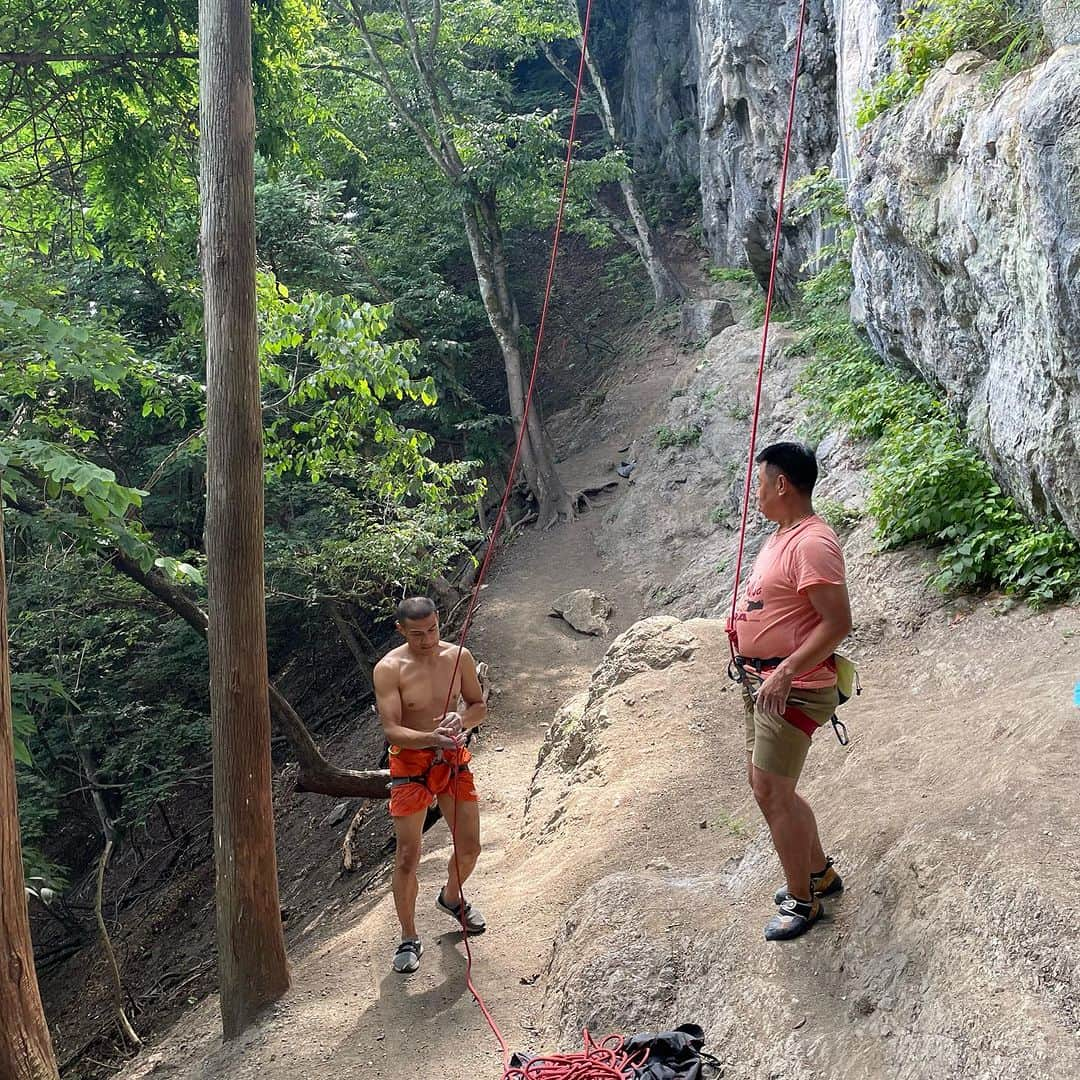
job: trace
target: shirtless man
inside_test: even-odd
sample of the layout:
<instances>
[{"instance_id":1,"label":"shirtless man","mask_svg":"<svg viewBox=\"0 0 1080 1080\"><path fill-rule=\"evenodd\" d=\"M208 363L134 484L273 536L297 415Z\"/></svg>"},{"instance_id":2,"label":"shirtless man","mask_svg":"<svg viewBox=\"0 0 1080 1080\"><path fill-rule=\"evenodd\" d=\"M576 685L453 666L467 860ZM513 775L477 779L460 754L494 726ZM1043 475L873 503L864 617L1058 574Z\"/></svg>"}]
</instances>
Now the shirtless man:
<instances>
[{"instance_id":1,"label":"shirtless man","mask_svg":"<svg viewBox=\"0 0 1080 1080\"><path fill-rule=\"evenodd\" d=\"M397 610L397 629L406 642L388 653L374 668L374 681L378 712L390 749L391 794L389 808L396 834L396 855L392 881L395 904L401 927L401 941L393 961L394 970L404 975L417 971L423 948L414 923L423 827L428 809L436 801L454 833L456 850L449 863L447 881L435 903L461 925L462 885L473 871L480 853L479 810L465 734L485 720L486 705L473 657L468 650L462 650L456 676L457 646L441 640L437 606L427 597L412 597L402 601ZM463 917L469 934L482 933L487 927L482 915L466 903ZM449 702L456 706L460 697L467 704L464 713L444 710Z\"/></svg>"}]
</instances>

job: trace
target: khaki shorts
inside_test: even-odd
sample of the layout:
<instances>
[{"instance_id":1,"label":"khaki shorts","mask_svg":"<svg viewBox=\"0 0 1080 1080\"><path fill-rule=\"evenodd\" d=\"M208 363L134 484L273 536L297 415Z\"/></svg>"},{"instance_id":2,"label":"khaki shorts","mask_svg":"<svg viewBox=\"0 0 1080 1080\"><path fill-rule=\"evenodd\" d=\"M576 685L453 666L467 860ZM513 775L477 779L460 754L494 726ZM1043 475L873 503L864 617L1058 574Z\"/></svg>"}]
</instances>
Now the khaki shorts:
<instances>
[{"instance_id":1,"label":"khaki shorts","mask_svg":"<svg viewBox=\"0 0 1080 1080\"><path fill-rule=\"evenodd\" d=\"M810 747L812 732L830 722L839 703L839 695L835 687L816 689L793 688L783 719L762 714L755 706L755 694L762 681L748 673L743 689L746 729L746 748L754 766L763 771L798 780Z\"/></svg>"}]
</instances>

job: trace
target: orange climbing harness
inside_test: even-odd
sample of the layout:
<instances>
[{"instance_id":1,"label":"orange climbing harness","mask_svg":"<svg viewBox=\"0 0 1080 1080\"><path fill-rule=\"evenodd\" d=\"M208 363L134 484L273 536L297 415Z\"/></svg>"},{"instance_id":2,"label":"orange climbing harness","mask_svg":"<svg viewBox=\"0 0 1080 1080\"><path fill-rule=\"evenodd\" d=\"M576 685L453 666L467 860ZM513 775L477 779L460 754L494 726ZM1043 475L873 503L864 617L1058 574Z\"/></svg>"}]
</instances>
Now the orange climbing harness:
<instances>
[{"instance_id":1,"label":"orange climbing harness","mask_svg":"<svg viewBox=\"0 0 1080 1080\"><path fill-rule=\"evenodd\" d=\"M505 489L472 590L457 644L457 654L450 684L453 688L480 593L495 551L520 461L534 394L549 310L564 219L585 70L593 1L586 0L579 61L561 190L542 307L523 412ZM466 922L467 905L463 893L460 908L466 956L466 983L504 1054L502 1080L631 1080L645 1063L644 1055L626 1053L621 1036L612 1035L595 1042L585 1030L583 1052L535 1057L523 1066L511 1065L511 1049L473 979L473 962ZM729 635L733 634L736 600L744 552L763 379L780 244L782 220L806 16L807 0L801 0L773 245L752 424ZM457 864L456 806L453 820L448 821ZM450 710L452 689L444 705L443 716Z\"/></svg>"}]
</instances>

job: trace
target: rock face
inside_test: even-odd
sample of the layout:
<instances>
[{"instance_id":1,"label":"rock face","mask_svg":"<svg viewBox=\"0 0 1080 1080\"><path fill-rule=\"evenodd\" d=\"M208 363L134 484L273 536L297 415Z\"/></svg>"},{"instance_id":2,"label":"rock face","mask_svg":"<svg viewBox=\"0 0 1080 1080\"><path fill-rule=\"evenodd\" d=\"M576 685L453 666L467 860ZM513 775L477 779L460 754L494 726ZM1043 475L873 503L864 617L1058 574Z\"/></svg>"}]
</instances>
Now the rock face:
<instances>
[{"instance_id":1,"label":"rock face","mask_svg":"<svg viewBox=\"0 0 1080 1080\"><path fill-rule=\"evenodd\" d=\"M699 114L701 133L701 186L704 234L711 254L722 264L747 265L764 281L773 237L779 168L787 117L795 39L798 26L799 0L694 0L699 61ZM790 180L829 164L836 144L836 62L831 10L829 0L810 0L803 49ZM812 220L786 228L782 278L788 290L816 242L816 225Z\"/></svg>"},{"instance_id":2,"label":"rock face","mask_svg":"<svg viewBox=\"0 0 1080 1080\"><path fill-rule=\"evenodd\" d=\"M1080 536L1080 394L1076 359L1080 325L1080 5L1076 0L1024 0L1030 14L1041 19L1054 52L1045 62L995 88L977 55L955 56L915 100L858 131L854 119L860 93L889 71L892 61L887 43L908 0L810 0L793 146L792 180L826 164L852 183L857 233L854 307L882 356L912 368L946 392L1006 489L1034 516L1063 521ZM687 140L697 136L704 239L715 261L750 266L763 281L770 248L799 0L636 0L625 5L630 59L623 82L623 115L638 157L654 159L675 176L688 177ZM780 292L790 294L801 267L823 239L813 218L785 227Z\"/></svg>"},{"instance_id":3,"label":"rock face","mask_svg":"<svg viewBox=\"0 0 1080 1080\"><path fill-rule=\"evenodd\" d=\"M704 237L713 258L724 265L748 265L764 280L773 236L780 156L787 116L799 0L645 0L625 5L627 63L623 72L622 125L639 164L653 162L678 181L700 177ZM829 163L836 143L835 71L831 0L810 0L800 80L790 179ZM802 263L818 242L813 219L785 230L786 243L781 272L782 291L789 291Z\"/></svg>"},{"instance_id":4,"label":"rock face","mask_svg":"<svg viewBox=\"0 0 1080 1080\"><path fill-rule=\"evenodd\" d=\"M699 135L697 105L698 60L692 26L692 15L689 0L657 0L644 4L625 4L623 0L611 0L604 14L611 21L625 20L625 57L633 59L624 68L621 121L626 140L638 160L657 165L676 181L695 181L700 171Z\"/></svg>"},{"instance_id":5,"label":"rock face","mask_svg":"<svg viewBox=\"0 0 1080 1080\"><path fill-rule=\"evenodd\" d=\"M731 304L723 299L690 300L683 304L681 312L681 327L684 340L690 342L707 341L723 330L734 324L735 320Z\"/></svg>"},{"instance_id":6,"label":"rock face","mask_svg":"<svg viewBox=\"0 0 1080 1080\"><path fill-rule=\"evenodd\" d=\"M907 6L903 0L833 0L837 73L837 142L833 168L837 175L848 181L854 174L857 148L860 136L855 121L859 95L890 70L891 62L888 40L895 31L900 12Z\"/></svg>"},{"instance_id":7,"label":"rock face","mask_svg":"<svg viewBox=\"0 0 1080 1080\"><path fill-rule=\"evenodd\" d=\"M854 265L868 333L882 355L913 365L924 377L942 387L1009 491L1036 517L1059 517L1080 535L1080 109L1080 47L1065 47L995 92L985 87L986 65L978 53L960 54L930 79L918 100L879 119L863 152L851 195L858 229Z\"/></svg>"},{"instance_id":8,"label":"rock face","mask_svg":"<svg viewBox=\"0 0 1080 1080\"><path fill-rule=\"evenodd\" d=\"M1029 0L1029 6L1035 7L1042 20L1049 40L1056 46L1080 44L1080 5L1074 0Z\"/></svg>"},{"instance_id":9,"label":"rock face","mask_svg":"<svg viewBox=\"0 0 1080 1080\"><path fill-rule=\"evenodd\" d=\"M613 605L609 599L589 589L579 589L558 597L552 604L552 613L561 617L573 628L583 634L602 635L606 634L608 627L607 621L613 611Z\"/></svg>"}]
</instances>

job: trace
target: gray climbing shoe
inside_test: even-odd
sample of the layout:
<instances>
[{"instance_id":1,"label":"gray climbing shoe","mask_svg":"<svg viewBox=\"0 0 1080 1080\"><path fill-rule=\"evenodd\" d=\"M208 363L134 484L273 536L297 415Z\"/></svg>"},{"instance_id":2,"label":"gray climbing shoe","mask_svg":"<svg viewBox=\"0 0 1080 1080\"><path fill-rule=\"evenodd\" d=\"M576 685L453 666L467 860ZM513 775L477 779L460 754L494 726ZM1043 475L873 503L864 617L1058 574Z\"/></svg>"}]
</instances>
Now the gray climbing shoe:
<instances>
[{"instance_id":1,"label":"gray climbing shoe","mask_svg":"<svg viewBox=\"0 0 1080 1080\"><path fill-rule=\"evenodd\" d=\"M408 974L416 972L419 968L423 949L420 939L408 939L401 942L397 949L393 961L393 970L400 974Z\"/></svg>"},{"instance_id":2,"label":"gray climbing shoe","mask_svg":"<svg viewBox=\"0 0 1080 1080\"><path fill-rule=\"evenodd\" d=\"M772 917L765 929L765 940L770 941L780 941L793 939L807 932L825 913L824 905L816 897L807 902L789 896L780 906L777 914Z\"/></svg>"},{"instance_id":3,"label":"gray climbing shoe","mask_svg":"<svg viewBox=\"0 0 1080 1080\"><path fill-rule=\"evenodd\" d=\"M466 930L469 935L482 934L486 929L486 921L483 916L467 903L465 907L464 922ZM451 905L447 903L444 897L444 890L440 890L436 902L437 906L452 917L460 928L462 921L461 904Z\"/></svg>"}]
</instances>

